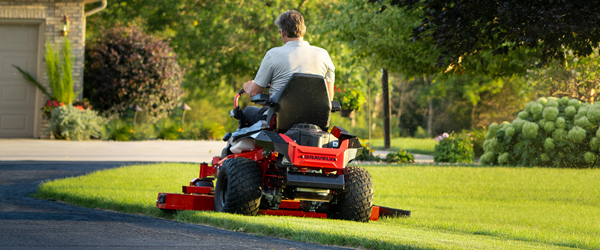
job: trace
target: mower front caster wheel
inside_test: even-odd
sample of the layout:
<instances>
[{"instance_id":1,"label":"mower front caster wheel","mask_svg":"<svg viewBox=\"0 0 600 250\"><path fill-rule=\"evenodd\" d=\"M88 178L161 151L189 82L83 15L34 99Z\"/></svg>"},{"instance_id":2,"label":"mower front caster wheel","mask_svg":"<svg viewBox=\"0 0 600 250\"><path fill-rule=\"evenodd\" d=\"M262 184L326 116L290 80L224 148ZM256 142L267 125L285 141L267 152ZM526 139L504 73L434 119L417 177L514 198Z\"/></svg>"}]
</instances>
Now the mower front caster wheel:
<instances>
[{"instance_id":1,"label":"mower front caster wheel","mask_svg":"<svg viewBox=\"0 0 600 250\"><path fill-rule=\"evenodd\" d=\"M218 174L214 197L215 211L222 212L235 213L245 215L254 215L258 214L261 197L261 182L262 174L258 164L254 161L247 158L238 157L226 160L220 168Z\"/></svg>"}]
</instances>

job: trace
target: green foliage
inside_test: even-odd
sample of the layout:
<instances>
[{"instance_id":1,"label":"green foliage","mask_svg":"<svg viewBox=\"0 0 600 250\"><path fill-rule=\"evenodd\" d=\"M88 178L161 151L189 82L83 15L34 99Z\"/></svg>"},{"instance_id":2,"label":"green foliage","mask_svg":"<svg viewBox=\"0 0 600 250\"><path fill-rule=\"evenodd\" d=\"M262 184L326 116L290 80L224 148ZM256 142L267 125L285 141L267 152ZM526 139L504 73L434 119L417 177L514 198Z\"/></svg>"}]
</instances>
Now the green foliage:
<instances>
[{"instance_id":1,"label":"green foliage","mask_svg":"<svg viewBox=\"0 0 600 250\"><path fill-rule=\"evenodd\" d=\"M525 111L522 111L518 113L518 118L523 119L527 119L529 116L529 112Z\"/></svg>"},{"instance_id":2,"label":"green foliage","mask_svg":"<svg viewBox=\"0 0 600 250\"><path fill-rule=\"evenodd\" d=\"M95 108L105 115L110 116L117 116L124 113L131 106L138 105L150 116L155 120L166 115L179 104L178 100L181 94L179 87L182 80L183 70L178 64L176 56L169 47L169 42L143 33L137 27L125 27L119 26L104 31L101 38L88 41L85 54L86 61L84 85L85 93Z\"/></svg>"},{"instance_id":3,"label":"green foliage","mask_svg":"<svg viewBox=\"0 0 600 250\"><path fill-rule=\"evenodd\" d=\"M416 132L415 130L414 137L417 138L421 139L423 138L427 138L427 133L423 127L419 126L418 125Z\"/></svg>"},{"instance_id":4,"label":"green foliage","mask_svg":"<svg viewBox=\"0 0 600 250\"><path fill-rule=\"evenodd\" d=\"M402 149L399 150L395 152L387 153L385 161L388 163L414 163L414 156L406 151Z\"/></svg>"},{"instance_id":5,"label":"green foliage","mask_svg":"<svg viewBox=\"0 0 600 250\"><path fill-rule=\"evenodd\" d=\"M119 119L113 119L106 124L104 128L103 138L110 140L121 141L129 141L132 139L134 131L130 125L126 124L123 120Z\"/></svg>"},{"instance_id":6,"label":"green foliage","mask_svg":"<svg viewBox=\"0 0 600 250\"><path fill-rule=\"evenodd\" d=\"M492 165L496 164L505 165L540 166L546 166L564 168L577 168L598 167L597 155L600 145L598 138L598 123L590 121L589 117L596 119L596 106L565 98L549 98L539 98L537 102L531 102L526 105L524 113L528 108L533 114L543 109L542 116L530 116L525 119L517 118L509 125L502 126L494 133L489 133L484 144L484 153L480 159L481 164ZM516 128L511 131L510 126ZM517 129L521 125L521 130Z\"/></svg>"},{"instance_id":7,"label":"green foliage","mask_svg":"<svg viewBox=\"0 0 600 250\"><path fill-rule=\"evenodd\" d=\"M463 162L472 162L474 157L472 142L471 136L465 137L460 136L453 133L449 135L445 132L436 139L440 143L435 146L433 155L435 162L448 162L452 163ZM490 126L489 130L492 131L492 126ZM494 147L490 145L486 145L489 147Z\"/></svg>"},{"instance_id":8,"label":"green foliage","mask_svg":"<svg viewBox=\"0 0 600 250\"><path fill-rule=\"evenodd\" d=\"M180 124L177 124L168 119L160 119L156 124L156 126L158 133L157 139L170 140L176 140L180 137L180 133L184 132L183 131Z\"/></svg>"},{"instance_id":9,"label":"green foliage","mask_svg":"<svg viewBox=\"0 0 600 250\"><path fill-rule=\"evenodd\" d=\"M50 87L50 92L40 83L28 73L17 66L13 65L25 78L28 81L32 83L46 95L51 100L55 100L60 103L71 104L76 96L73 88L74 82L72 71L73 58L71 47L69 40L65 37L62 44L62 48L60 51L56 51L52 43L48 39L46 42L46 53L45 57L46 67L46 73L48 77L48 84Z\"/></svg>"},{"instance_id":10,"label":"green foliage","mask_svg":"<svg viewBox=\"0 0 600 250\"><path fill-rule=\"evenodd\" d=\"M421 43L410 42L410 38L413 28L417 27L421 13L420 9L404 10L393 8L379 14L375 14L380 7L380 3L371 4L363 0L341 1L331 13L327 21L321 24L322 32L332 34L337 41L345 42L352 50L353 59L366 59L377 67L396 69L409 76L433 75L441 69L435 67L435 52L441 52L441 48L434 47L432 43L425 42Z\"/></svg>"},{"instance_id":11,"label":"green foliage","mask_svg":"<svg viewBox=\"0 0 600 250\"><path fill-rule=\"evenodd\" d=\"M66 105L55 108L52 112L48 129L58 138L63 138L69 140L74 140L78 141L83 140L87 140L91 137L100 137L102 130L102 126L105 122L102 117L98 116L96 112L89 109L82 110L72 106L73 105Z\"/></svg>"},{"instance_id":12,"label":"green foliage","mask_svg":"<svg viewBox=\"0 0 600 250\"><path fill-rule=\"evenodd\" d=\"M380 162L382 159L380 157L373 154L374 150L372 149L366 144L361 143L362 147L360 154L358 154L355 158L355 160L360 161L369 161Z\"/></svg>"},{"instance_id":13,"label":"green foliage","mask_svg":"<svg viewBox=\"0 0 600 250\"><path fill-rule=\"evenodd\" d=\"M341 104L341 108L347 110L359 110L366 104L366 100L361 90L357 89L343 89L336 87L334 98L337 101Z\"/></svg>"},{"instance_id":14,"label":"green foliage","mask_svg":"<svg viewBox=\"0 0 600 250\"><path fill-rule=\"evenodd\" d=\"M516 2L507 0L467 1L449 1L433 2L426 0L411 0L407 1L391 1L391 5L395 5L399 7L390 9L402 9L406 8L423 10L423 14L420 18L420 25L413 30L413 35L417 40L435 37L435 46L446 49L436 53L441 64L453 65L462 63L461 61L488 51L492 51L496 54L507 54L513 51L525 48L537 50L536 58L541 61L540 66L553 59L560 59L563 52L571 48L576 55L584 57L590 55L593 51L593 47L600 42L600 36L592 29L600 20L600 16L593 16L582 22L579 17L584 13L593 12L600 7L596 1L586 1L576 5L561 1L551 1L547 2L531 1ZM513 31L518 31L520 35L515 35Z\"/></svg>"},{"instance_id":15,"label":"green foliage","mask_svg":"<svg viewBox=\"0 0 600 250\"><path fill-rule=\"evenodd\" d=\"M527 138L531 139L536 137L538 132L539 127L538 124L531 122L526 122L523 126L523 135Z\"/></svg>"},{"instance_id":16,"label":"green foliage","mask_svg":"<svg viewBox=\"0 0 600 250\"><path fill-rule=\"evenodd\" d=\"M575 126L568 132L567 139L575 143L581 143L586 137L586 130L578 126Z\"/></svg>"},{"instance_id":17,"label":"green foliage","mask_svg":"<svg viewBox=\"0 0 600 250\"><path fill-rule=\"evenodd\" d=\"M584 159L586 163L590 164L594 164L597 159L597 155L591 152L585 152L584 155Z\"/></svg>"},{"instance_id":18,"label":"green foliage","mask_svg":"<svg viewBox=\"0 0 600 250\"><path fill-rule=\"evenodd\" d=\"M557 108L553 106L549 107L546 107L543 111L543 118L547 121L554 121L558 116L559 112ZM554 102L552 103L556 104L558 103Z\"/></svg>"},{"instance_id":19,"label":"green foliage","mask_svg":"<svg viewBox=\"0 0 600 250\"><path fill-rule=\"evenodd\" d=\"M569 49L565 47L566 51L558 54L556 60L549 62L544 68L529 70L527 76L529 82L535 91L543 95L565 96L591 103L599 100L597 94L600 90L600 77L597 72L600 70L600 52L598 47L592 48L588 51L589 55L582 57L575 54L582 52ZM572 100L567 104L580 108L576 100Z\"/></svg>"},{"instance_id":20,"label":"green foliage","mask_svg":"<svg viewBox=\"0 0 600 250\"><path fill-rule=\"evenodd\" d=\"M476 157L480 157L484 152L483 148L483 144L486 140L485 136L487 132L488 131L484 128L480 129L468 130L464 130L460 133L459 137L462 138L467 138L471 139L472 138L471 142L472 144L474 155ZM514 132L514 128L513 129L512 126L506 128L508 132L508 128Z\"/></svg>"},{"instance_id":21,"label":"green foliage","mask_svg":"<svg viewBox=\"0 0 600 250\"><path fill-rule=\"evenodd\" d=\"M183 132L181 134L181 139L202 140L216 140L220 139L227 133L225 127L219 123L215 122L210 122L196 122L191 125L186 124L183 128Z\"/></svg>"},{"instance_id":22,"label":"green foliage","mask_svg":"<svg viewBox=\"0 0 600 250\"><path fill-rule=\"evenodd\" d=\"M551 152L552 152L552 149L553 151L555 147L554 140L551 138L546 138L544 142L544 147L546 151Z\"/></svg>"}]
</instances>

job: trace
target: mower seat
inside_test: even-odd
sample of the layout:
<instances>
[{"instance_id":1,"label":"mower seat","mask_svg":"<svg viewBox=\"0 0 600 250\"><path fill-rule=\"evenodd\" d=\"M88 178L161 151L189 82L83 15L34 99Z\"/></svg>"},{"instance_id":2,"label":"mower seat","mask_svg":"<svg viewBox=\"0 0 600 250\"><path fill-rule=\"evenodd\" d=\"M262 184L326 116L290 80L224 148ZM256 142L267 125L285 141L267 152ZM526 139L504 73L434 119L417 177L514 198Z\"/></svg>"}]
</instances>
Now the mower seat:
<instances>
[{"instance_id":1,"label":"mower seat","mask_svg":"<svg viewBox=\"0 0 600 250\"><path fill-rule=\"evenodd\" d=\"M283 88L271 98L267 118L268 123L275 122L271 128L275 132L283 133L289 129L295 124L302 123L314 124L326 131L329 127L332 104L330 100L327 85L323 76L310 74L294 73Z\"/></svg>"}]
</instances>

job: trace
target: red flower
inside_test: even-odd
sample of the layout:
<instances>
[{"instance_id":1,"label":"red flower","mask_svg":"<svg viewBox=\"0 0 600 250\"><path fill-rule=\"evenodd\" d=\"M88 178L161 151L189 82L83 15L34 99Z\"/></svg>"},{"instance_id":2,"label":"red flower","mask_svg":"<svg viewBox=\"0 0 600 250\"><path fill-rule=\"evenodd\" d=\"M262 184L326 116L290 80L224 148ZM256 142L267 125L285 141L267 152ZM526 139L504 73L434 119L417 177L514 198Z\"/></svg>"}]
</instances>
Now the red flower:
<instances>
[{"instance_id":1,"label":"red flower","mask_svg":"<svg viewBox=\"0 0 600 250\"><path fill-rule=\"evenodd\" d=\"M75 107L82 111L84 111L84 108L81 106L78 105L76 106Z\"/></svg>"}]
</instances>

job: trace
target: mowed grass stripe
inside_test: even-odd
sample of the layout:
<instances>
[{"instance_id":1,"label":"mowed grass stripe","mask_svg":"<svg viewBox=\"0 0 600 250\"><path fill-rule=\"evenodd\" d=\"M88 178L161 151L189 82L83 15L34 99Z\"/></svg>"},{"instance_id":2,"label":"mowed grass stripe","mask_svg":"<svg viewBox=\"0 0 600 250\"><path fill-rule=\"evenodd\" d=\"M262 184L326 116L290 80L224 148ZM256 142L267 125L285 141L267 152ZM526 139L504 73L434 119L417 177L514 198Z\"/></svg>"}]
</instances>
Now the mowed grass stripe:
<instances>
[{"instance_id":1,"label":"mowed grass stripe","mask_svg":"<svg viewBox=\"0 0 600 250\"><path fill-rule=\"evenodd\" d=\"M401 149L405 150L413 154L425 154L432 155L434 151L434 148L437 143L434 139L424 138L425 139L415 138L392 138L390 144L391 147L386 150L393 151L397 151ZM374 139L371 146L375 149L384 149L384 139ZM364 141L362 145L366 144Z\"/></svg>"},{"instance_id":2,"label":"mowed grass stripe","mask_svg":"<svg viewBox=\"0 0 600 250\"><path fill-rule=\"evenodd\" d=\"M409 218L384 219L376 222L364 223L318 219L264 216L251 217L210 212L187 211L178 213L174 218L180 221L207 224L232 230L293 239L300 241L325 244L380 249L412 248L417 249L479 249L483 248L538 249L574 247L600 250L600 188L597 184L600 179L600 170L588 170L525 168L454 167L400 165L395 167L367 167L373 178L375 193L374 204L410 210L413 215ZM181 192L181 187L197 176L199 167L191 164L157 164L132 166L96 172L85 176L63 179L42 184L35 196L41 198L53 198L77 205L164 217L169 217L154 207L158 192Z\"/></svg>"}]
</instances>

